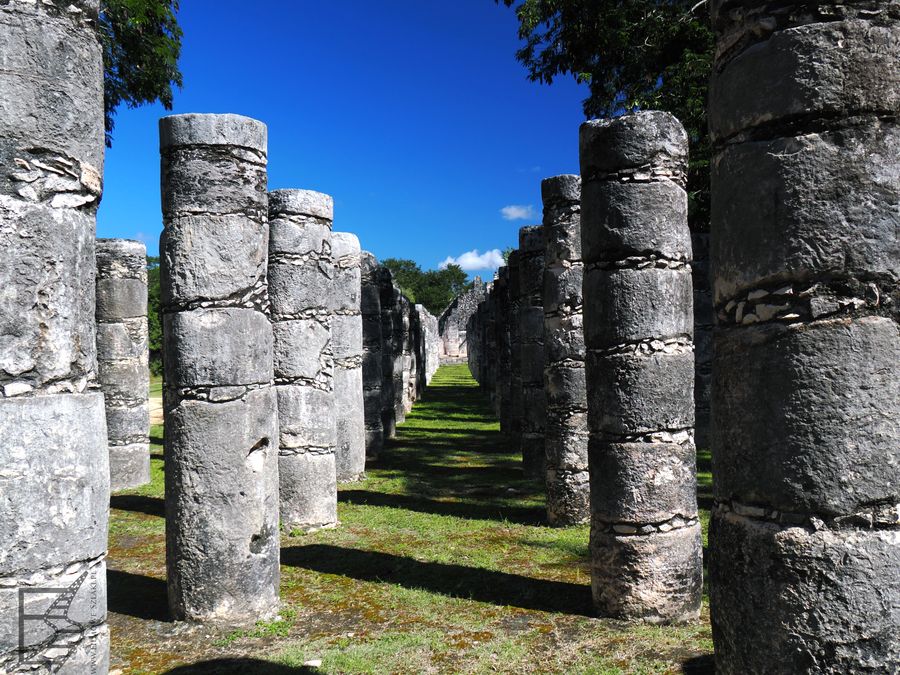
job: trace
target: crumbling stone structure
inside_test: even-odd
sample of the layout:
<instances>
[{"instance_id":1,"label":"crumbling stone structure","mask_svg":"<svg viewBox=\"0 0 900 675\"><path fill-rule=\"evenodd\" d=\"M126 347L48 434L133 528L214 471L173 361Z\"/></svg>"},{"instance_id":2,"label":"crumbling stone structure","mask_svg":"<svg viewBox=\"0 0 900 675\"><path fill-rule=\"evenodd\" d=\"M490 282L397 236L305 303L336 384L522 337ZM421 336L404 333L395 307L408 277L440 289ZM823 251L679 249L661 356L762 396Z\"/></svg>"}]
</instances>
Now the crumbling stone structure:
<instances>
[{"instance_id":1,"label":"crumbling stone structure","mask_svg":"<svg viewBox=\"0 0 900 675\"><path fill-rule=\"evenodd\" d=\"M409 327L409 302L397 287L395 291L396 297L394 309L392 343L393 355L393 372L394 416L397 424L402 424L405 420L407 410L405 404L406 394L406 383L408 375L408 364L406 358L406 338Z\"/></svg>"},{"instance_id":2,"label":"crumbling stone structure","mask_svg":"<svg viewBox=\"0 0 900 675\"><path fill-rule=\"evenodd\" d=\"M468 291L456 297L442 313L438 319L441 342L441 358L448 362L453 362L459 359L468 359L466 327L470 318L486 295L486 288L480 277L475 277L473 281L473 287Z\"/></svg>"},{"instance_id":3,"label":"crumbling stone structure","mask_svg":"<svg viewBox=\"0 0 900 675\"><path fill-rule=\"evenodd\" d=\"M895 4L743 5L719 0L711 4L717 44L710 99L710 127L715 149L712 167L712 261L717 327L715 333L712 430L715 501L710 532L711 615L718 673L814 673L888 672L900 662L900 336L898 325L900 261L900 130L896 116L900 101L900 15Z\"/></svg>"},{"instance_id":4,"label":"crumbling stone structure","mask_svg":"<svg viewBox=\"0 0 900 675\"><path fill-rule=\"evenodd\" d=\"M421 305L416 305L422 330L422 360L424 375L424 385L421 389L428 386L439 367L440 341L438 319Z\"/></svg>"},{"instance_id":5,"label":"crumbling stone structure","mask_svg":"<svg viewBox=\"0 0 900 675\"><path fill-rule=\"evenodd\" d=\"M336 440L332 322L333 268L332 245L333 201L331 196L307 190L277 190L269 193L269 241L268 280L274 343L274 374L278 403L279 438L278 457L281 522L286 531L316 529L337 524L337 493L335 455Z\"/></svg>"},{"instance_id":6,"label":"crumbling stone structure","mask_svg":"<svg viewBox=\"0 0 900 675\"><path fill-rule=\"evenodd\" d=\"M546 396L544 390L544 370L545 360L543 338L544 329L543 284L545 237L543 226L530 226L519 229L519 294L518 318L519 324L520 374L522 386L522 416L521 449L525 474L543 481L545 476L545 447L544 431L546 423Z\"/></svg>"},{"instance_id":7,"label":"crumbling stone structure","mask_svg":"<svg viewBox=\"0 0 900 675\"><path fill-rule=\"evenodd\" d=\"M276 614L279 590L279 542L278 427L276 392L273 386L273 331L269 321L267 283L268 232L266 126L241 115L188 115L167 116L160 121L163 229L161 240L161 289L165 346L164 413L165 417L167 574L170 610L176 619L249 624Z\"/></svg>"},{"instance_id":8,"label":"crumbling stone structure","mask_svg":"<svg viewBox=\"0 0 900 675\"><path fill-rule=\"evenodd\" d=\"M362 364L363 358L363 325L361 313L361 293L360 244L356 235L337 231L332 238L335 270L334 279L334 316L333 331L335 366L335 416L337 435L336 469L338 482L356 481L363 477L365 470L366 446Z\"/></svg>"},{"instance_id":9,"label":"crumbling stone structure","mask_svg":"<svg viewBox=\"0 0 900 675\"><path fill-rule=\"evenodd\" d=\"M583 123L579 137L582 186L582 244L584 263L584 319L590 435L591 529L590 547L593 601L600 615L654 622L684 622L699 617L702 589L702 546L696 494L693 382L691 244L687 221L687 196L684 188L687 154L687 134L679 122L668 113L644 112L611 119Z\"/></svg>"},{"instance_id":10,"label":"crumbling stone structure","mask_svg":"<svg viewBox=\"0 0 900 675\"><path fill-rule=\"evenodd\" d=\"M510 366L511 358L510 325L509 267L505 266L498 270L497 277L492 286L492 294L495 299L494 310L496 314L495 329L496 334L497 354L495 389L496 409L500 422L500 427L504 435L510 432L513 415L511 408L511 377Z\"/></svg>"},{"instance_id":11,"label":"crumbling stone structure","mask_svg":"<svg viewBox=\"0 0 900 675\"><path fill-rule=\"evenodd\" d=\"M54 4L14 1L0 4L0 36L3 66L0 70L0 261L0 445L0 528L0 617L0 672L19 670L22 663L46 671L63 666L68 672L108 671L109 633L106 621L106 569L109 469L103 396L97 389L95 338L95 216L101 193L103 154L103 72L101 50L96 31L98 0L73 0L66 10ZM27 614L42 614L55 597L28 591L38 588L68 588L67 616L75 623L64 633L54 625L25 621L21 635L18 617L20 591Z\"/></svg>"},{"instance_id":12,"label":"crumbling stone structure","mask_svg":"<svg viewBox=\"0 0 900 675\"><path fill-rule=\"evenodd\" d=\"M364 406L366 458L370 460L376 460L383 448L384 440L384 431L382 415L384 372L383 374L384 340L382 329L381 288L379 283L380 269L375 256L364 250L361 255L361 307L363 350L362 369Z\"/></svg>"},{"instance_id":13,"label":"crumbling stone structure","mask_svg":"<svg viewBox=\"0 0 900 675\"><path fill-rule=\"evenodd\" d=\"M583 312L580 205L581 193L581 178L575 175L562 175L543 180L541 188L544 206L545 262L543 286L544 334L545 359L544 384L547 401L547 420L545 432L547 508L548 523L566 526L588 522L590 486L588 466L588 439Z\"/></svg>"},{"instance_id":14,"label":"crumbling stone structure","mask_svg":"<svg viewBox=\"0 0 900 675\"><path fill-rule=\"evenodd\" d=\"M142 242L120 239L99 239L96 243L96 310L97 330L96 343L99 380L105 401L111 489L115 491L139 486L150 482L149 427L149 368L147 267L146 248Z\"/></svg>"}]
</instances>

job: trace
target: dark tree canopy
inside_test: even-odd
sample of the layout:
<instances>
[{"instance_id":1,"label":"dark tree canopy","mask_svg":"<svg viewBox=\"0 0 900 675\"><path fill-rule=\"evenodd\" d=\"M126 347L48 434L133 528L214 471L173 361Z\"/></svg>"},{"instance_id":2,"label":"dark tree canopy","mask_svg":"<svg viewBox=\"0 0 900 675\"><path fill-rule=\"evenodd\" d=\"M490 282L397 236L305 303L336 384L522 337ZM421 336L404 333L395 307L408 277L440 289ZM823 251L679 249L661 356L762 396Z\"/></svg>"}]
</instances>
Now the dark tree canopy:
<instances>
[{"instance_id":1,"label":"dark tree canopy","mask_svg":"<svg viewBox=\"0 0 900 675\"><path fill-rule=\"evenodd\" d=\"M409 301L421 304L433 315L439 316L455 297L470 287L467 275L458 265L452 264L443 269L423 271L419 265L412 260L404 259L388 258L381 263L392 271L395 281Z\"/></svg>"},{"instance_id":2,"label":"dark tree canopy","mask_svg":"<svg viewBox=\"0 0 900 675\"><path fill-rule=\"evenodd\" d=\"M131 108L158 101L168 110L173 106L173 86L182 87L182 75L178 66L182 34L176 18L180 0L103 0L99 21L104 63L105 121L107 146L111 144L115 113L120 104L124 103Z\"/></svg>"},{"instance_id":3,"label":"dark tree canopy","mask_svg":"<svg viewBox=\"0 0 900 675\"><path fill-rule=\"evenodd\" d=\"M570 76L588 84L590 96L582 103L586 117L613 116L641 109L666 110L679 118L688 131L691 141L691 161L688 190L690 195L693 227L704 230L708 221L708 173L709 151L706 117L707 91L714 41L708 17L708 9L704 0L494 0L515 9L519 22L519 36L525 43L515 56L528 69L530 80L550 84L558 76Z\"/></svg>"}]
</instances>

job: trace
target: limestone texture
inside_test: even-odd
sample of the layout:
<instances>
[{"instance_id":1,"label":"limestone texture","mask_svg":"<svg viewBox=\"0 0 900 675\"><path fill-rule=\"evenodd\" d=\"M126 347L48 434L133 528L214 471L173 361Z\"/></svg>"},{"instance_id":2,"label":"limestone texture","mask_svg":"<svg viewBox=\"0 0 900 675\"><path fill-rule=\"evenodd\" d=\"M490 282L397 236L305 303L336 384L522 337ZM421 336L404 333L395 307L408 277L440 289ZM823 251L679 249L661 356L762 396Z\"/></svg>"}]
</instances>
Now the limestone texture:
<instances>
[{"instance_id":1,"label":"limestone texture","mask_svg":"<svg viewBox=\"0 0 900 675\"><path fill-rule=\"evenodd\" d=\"M148 304L146 247L142 242L117 239L97 239L96 258L97 269L96 286L97 356L99 381L105 398L111 490L115 491L139 486L150 482L149 429L149 353L147 308Z\"/></svg>"},{"instance_id":2,"label":"limestone texture","mask_svg":"<svg viewBox=\"0 0 900 675\"><path fill-rule=\"evenodd\" d=\"M336 450L332 287L334 278L332 244L333 200L331 196L307 190L277 190L269 193L269 249L268 278L273 332L275 388L277 393L279 430L278 457L281 523L286 531L306 531L337 525Z\"/></svg>"},{"instance_id":3,"label":"limestone texture","mask_svg":"<svg viewBox=\"0 0 900 675\"><path fill-rule=\"evenodd\" d=\"M333 344L335 364L334 383L336 433L336 469L338 482L347 482L359 480L364 476L366 455L366 430L364 409L363 376L363 321L361 311L361 250L358 238L351 233L337 232L332 235L332 247L334 262L333 321Z\"/></svg>"},{"instance_id":4,"label":"limestone texture","mask_svg":"<svg viewBox=\"0 0 900 675\"><path fill-rule=\"evenodd\" d=\"M238 625L271 618L277 613L279 598L279 452L278 399L273 384L273 331L269 319L267 272L269 244L266 127L261 122L240 116L191 114L165 117L160 122L163 223L160 245L165 357L164 401L166 462L167 575L170 611L176 619Z\"/></svg>"},{"instance_id":5,"label":"limestone texture","mask_svg":"<svg viewBox=\"0 0 900 675\"><path fill-rule=\"evenodd\" d=\"M580 216L581 178L575 175L563 175L545 179L542 183L544 210L543 228L545 237L543 292L544 329L543 338L545 356L544 387L547 403L547 421L545 431L545 474L547 497L547 520L551 525L568 526L587 522L589 518L590 486L588 464L588 432L582 285L584 268L581 255L581 229Z\"/></svg>"},{"instance_id":6,"label":"limestone texture","mask_svg":"<svg viewBox=\"0 0 900 675\"><path fill-rule=\"evenodd\" d=\"M679 122L668 113L646 111L613 119L586 122L580 132L582 253L584 258L584 328L589 435L591 583L595 607L600 615L658 623L682 623L698 619L702 592L702 547L696 495L696 454L694 439L693 293L691 279L691 239L687 224L687 197L684 187L688 136Z\"/></svg>"},{"instance_id":7,"label":"limestone texture","mask_svg":"<svg viewBox=\"0 0 900 675\"><path fill-rule=\"evenodd\" d=\"M384 339L382 329L382 316L379 280L379 267L377 259L369 252L363 251L361 255L361 296L362 338L363 345L362 368L364 407L366 458L373 460L377 459L383 448L385 434L382 420Z\"/></svg>"},{"instance_id":8,"label":"limestone texture","mask_svg":"<svg viewBox=\"0 0 900 675\"><path fill-rule=\"evenodd\" d=\"M0 164L0 294L0 535L0 617L0 672L28 669L59 673L107 672L109 663L105 558L110 484L104 400L98 388L96 340L95 224L102 183L104 140L102 51L97 32L98 1L40 3L12 0L0 4ZM59 624L26 621L22 634L17 620L20 590L28 613L43 614L59 596L28 592L40 588L67 588L70 593L69 616L78 622L64 633Z\"/></svg>"},{"instance_id":9,"label":"limestone texture","mask_svg":"<svg viewBox=\"0 0 900 675\"><path fill-rule=\"evenodd\" d=\"M714 483L709 560L711 618L718 673L890 673L900 662L900 348L898 277L900 273L900 135L896 113L900 104L900 14L894 4L743 5L719 0L711 5L717 44L710 93L712 220L710 249L715 309L711 429Z\"/></svg>"}]
</instances>

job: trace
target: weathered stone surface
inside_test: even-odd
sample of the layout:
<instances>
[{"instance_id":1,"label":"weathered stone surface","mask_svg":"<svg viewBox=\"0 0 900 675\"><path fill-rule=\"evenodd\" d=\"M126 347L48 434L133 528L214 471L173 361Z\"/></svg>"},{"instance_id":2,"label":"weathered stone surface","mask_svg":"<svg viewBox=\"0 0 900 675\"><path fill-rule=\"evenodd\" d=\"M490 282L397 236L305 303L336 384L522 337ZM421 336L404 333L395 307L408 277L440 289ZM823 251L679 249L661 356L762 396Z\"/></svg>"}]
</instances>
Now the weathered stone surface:
<instances>
[{"instance_id":1,"label":"weathered stone surface","mask_svg":"<svg viewBox=\"0 0 900 675\"><path fill-rule=\"evenodd\" d=\"M313 318L277 321L273 323L274 345L274 370L279 380L303 380L313 385L318 384L325 386L333 365L333 358L331 338L331 326L326 315Z\"/></svg>"},{"instance_id":2,"label":"weathered stone surface","mask_svg":"<svg viewBox=\"0 0 900 675\"><path fill-rule=\"evenodd\" d=\"M652 168L668 168L673 163L682 163L687 154L688 139L687 134L680 122L671 114L658 111L644 111L611 119L592 120L581 125L579 141L579 152L581 164L582 192L587 193L589 182L596 178L603 179L608 174L645 168L649 178ZM593 215L585 208L582 213L582 222L595 222ZM593 262L587 250L583 250L584 260ZM587 229L583 229L583 244Z\"/></svg>"},{"instance_id":3,"label":"weathered stone surface","mask_svg":"<svg viewBox=\"0 0 900 675\"><path fill-rule=\"evenodd\" d=\"M335 378L336 468L338 482L357 481L364 475L366 452L362 364L363 344L361 306L362 285L361 280L361 251L358 238L351 233L335 232L332 241L335 268L334 277L334 307L333 340L335 359Z\"/></svg>"},{"instance_id":4,"label":"weathered stone surface","mask_svg":"<svg viewBox=\"0 0 900 675\"><path fill-rule=\"evenodd\" d=\"M383 448L385 436L382 416L383 388L384 377L383 368L385 342L382 327L382 315L379 261L370 253L364 250L361 255L361 302L363 354L362 365L366 455L368 460L376 460Z\"/></svg>"},{"instance_id":5,"label":"weathered stone surface","mask_svg":"<svg viewBox=\"0 0 900 675\"><path fill-rule=\"evenodd\" d=\"M689 269L674 270L650 268L613 270L589 269L585 272L584 293L589 298L603 293L603 303L589 303L586 309L585 340L595 348L609 347L650 338L663 338L693 335L693 306L692 283Z\"/></svg>"},{"instance_id":6,"label":"weathered stone surface","mask_svg":"<svg viewBox=\"0 0 900 675\"><path fill-rule=\"evenodd\" d=\"M0 512L0 529L7 535L7 544L0 549L0 578L14 576L23 571L37 571L56 566L64 566L75 560L89 560L105 555L109 486L108 458L103 397L100 393L43 395L0 399L0 493L14 496ZM52 504L54 516L49 519L47 509Z\"/></svg>"},{"instance_id":7,"label":"weathered stone surface","mask_svg":"<svg viewBox=\"0 0 900 675\"><path fill-rule=\"evenodd\" d=\"M546 397L543 390L544 367L546 362L543 343L544 323L543 298L544 251L546 244L543 226L528 226L520 229L518 269L519 281L519 299L517 315L519 325L517 334L520 363L518 371L522 388L522 428L521 447L524 469L527 475L544 481L545 467L544 428L546 424Z\"/></svg>"},{"instance_id":8,"label":"weathered stone surface","mask_svg":"<svg viewBox=\"0 0 900 675\"><path fill-rule=\"evenodd\" d=\"M96 243L97 278L96 299L98 377L105 398L111 489L115 491L140 486L150 481L148 393L149 387L149 364L147 308L148 301L145 245L141 242L116 239L99 239Z\"/></svg>"},{"instance_id":9,"label":"weathered stone surface","mask_svg":"<svg viewBox=\"0 0 900 675\"><path fill-rule=\"evenodd\" d=\"M166 385L174 388L203 386L264 384L272 381L272 330L265 315L253 309L235 308L212 308L165 314L163 323L166 337L164 362Z\"/></svg>"},{"instance_id":10,"label":"weathered stone surface","mask_svg":"<svg viewBox=\"0 0 900 675\"><path fill-rule=\"evenodd\" d=\"M333 316L332 197L307 190L278 190L269 194L269 281L274 339L274 370L278 402L279 436L279 470L281 521L287 531L306 530L336 525L335 420Z\"/></svg>"},{"instance_id":11,"label":"weathered stone surface","mask_svg":"<svg viewBox=\"0 0 900 675\"><path fill-rule=\"evenodd\" d=\"M0 496L0 660L0 672L20 671L20 660L55 659L45 670L72 673L108 671L109 637L106 619L105 555L109 490L109 471L103 398L95 390L95 217L102 186L103 142L103 63L96 25L98 2L38 3L15 1L0 4L0 219ZM17 590L38 586L56 588L73 584L86 571L86 581L75 593L69 610L79 622L64 633L60 624L30 622L19 636ZM66 664L47 645L68 639L74 646ZM37 595L27 595L26 611L40 607ZM56 597L41 596L48 606Z\"/></svg>"},{"instance_id":12,"label":"weathered stone surface","mask_svg":"<svg viewBox=\"0 0 900 675\"><path fill-rule=\"evenodd\" d=\"M683 225L687 217L687 193L676 183L669 181L626 183L614 181L589 181L585 186L582 202L589 215L596 214L599 224L584 232L584 256L593 261L601 260L614 261L634 256L647 257L652 254L671 260L689 260L691 256L690 233Z\"/></svg>"},{"instance_id":13,"label":"weathered stone surface","mask_svg":"<svg viewBox=\"0 0 900 675\"><path fill-rule=\"evenodd\" d=\"M900 533L895 529L883 530L851 529L841 530L788 527L738 516L734 512L713 511L710 535L710 602L715 609L712 626L719 672L736 675L746 673L813 673L884 672L900 661L900 543Z\"/></svg>"},{"instance_id":14,"label":"weathered stone surface","mask_svg":"<svg viewBox=\"0 0 900 675\"><path fill-rule=\"evenodd\" d=\"M592 431L618 435L645 434L660 430L678 430L693 427L694 409L692 393L693 385L693 354L689 352L669 355L663 354L640 355L632 354L621 354L606 356L597 355L589 351L587 358L588 401L591 414Z\"/></svg>"},{"instance_id":15,"label":"weathered stone surface","mask_svg":"<svg viewBox=\"0 0 900 675\"><path fill-rule=\"evenodd\" d=\"M650 623L678 623L695 621L700 612L702 589L702 553L701 530L699 523L663 532L640 536L615 534L598 530L596 521L592 525L591 546L592 592L595 606L602 615L618 618L638 619Z\"/></svg>"},{"instance_id":16,"label":"weathered stone surface","mask_svg":"<svg viewBox=\"0 0 900 675\"><path fill-rule=\"evenodd\" d=\"M224 214L218 215L201 214L178 217L168 221L160 241L162 273L161 278L161 297L163 303L176 305L216 300L231 300L240 305L250 297L246 292L265 280L267 241L266 228L260 225L261 218L250 218L242 214Z\"/></svg>"},{"instance_id":17,"label":"weathered stone surface","mask_svg":"<svg viewBox=\"0 0 900 675\"><path fill-rule=\"evenodd\" d=\"M438 318L440 337L442 342L440 356L445 360L450 360L467 357L467 341L466 328L469 320L485 296L486 289L480 277L475 277L472 289L454 299Z\"/></svg>"},{"instance_id":18,"label":"weathered stone surface","mask_svg":"<svg viewBox=\"0 0 900 675\"><path fill-rule=\"evenodd\" d=\"M822 22L786 27L782 30L767 30L751 48L740 50L731 57L720 53L710 86L710 130L715 138L722 139L757 126L789 121L798 116L851 116L866 112L896 111L900 106L900 77L895 66L900 59L900 34L894 13L893 21L874 10L867 17L841 21L839 15L833 15ZM748 88L746 82L758 83L758 87Z\"/></svg>"},{"instance_id":19,"label":"weathered stone surface","mask_svg":"<svg viewBox=\"0 0 900 675\"><path fill-rule=\"evenodd\" d=\"M581 166L584 183L582 205L582 244L586 267L584 279L584 325L590 450L592 591L599 614L655 622L685 622L699 617L702 589L701 527L696 520L696 455L693 443L694 414L693 293L690 263L692 254L684 183L687 160L687 133L671 114L651 111L582 124L580 138Z\"/></svg>"},{"instance_id":20,"label":"weathered stone surface","mask_svg":"<svg viewBox=\"0 0 900 675\"><path fill-rule=\"evenodd\" d=\"M309 452L279 456L279 468L281 479L280 496L282 507L282 521L296 530L309 531L325 527L334 527L337 523L337 490L335 462L335 454L332 449L325 453Z\"/></svg>"},{"instance_id":21,"label":"weathered stone surface","mask_svg":"<svg viewBox=\"0 0 900 675\"><path fill-rule=\"evenodd\" d=\"M897 234L900 224L900 172L883 158L900 156L900 130L895 123L870 119L850 127L729 145L718 154L713 165L717 189L711 194L717 226L713 231L711 255L715 261L715 301L718 305L735 297L740 292L794 281L806 282L818 275L881 277L896 283L900 278L900 238Z\"/></svg>"},{"instance_id":22,"label":"weathered stone surface","mask_svg":"<svg viewBox=\"0 0 900 675\"><path fill-rule=\"evenodd\" d=\"M714 470L717 499L764 505L784 511L834 515L853 513L871 504L897 498L900 466L900 337L895 322L888 318L870 317L857 320L839 319L801 327L755 326L718 332L716 343L717 374L715 380Z\"/></svg>"},{"instance_id":23,"label":"weathered stone surface","mask_svg":"<svg viewBox=\"0 0 900 675\"><path fill-rule=\"evenodd\" d=\"M304 448L312 448L320 452L335 446L335 409L333 388L324 389L298 384L277 385L280 432L280 446L283 450L300 451Z\"/></svg>"},{"instance_id":24,"label":"weathered stone surface","mask_svg":"<svg viewBox=\"0 0 900 675\"><path fill-rule=\"evenodd\" d=\"M596 485L591 496L592 508L597 518L610 523L659 523L679 516L685 519L697 517L696 475L696 453L692 443L606 443L596 439L590 444L590 458L592 469L596 475L605 477L603 483Z\"/></svg>"},{"instance_id":25,"label":"weathered stone surface","mask_svg":"<svg viewBox=\"0 0 900 675\"><path fill-rule=\"evenodd\" d=\"M0 228L0 248L3 252L4 264L0 265L0 287L4 296L0 308L0 379L1 384L21 383L36 388L64 379L83 389L86 380L95 378L94 305L94 215L90 212L53 208L3 196L0 200L0 222L19 225Z\"/></svg>"},{"instance_id":26,"label":"weathered stone surface","mask_svg":"<svg viewBox=\"0 0 900 675\"><path fill-rule=\"evenodd\" d=\"M164 396L166 462L167 574L170 610L175 618L232 624L251 623L274 616L278 606L279 580L278 406L273 381L273 332L269 321L267 291L268 220L266 182L266 131L263 123L233 115L179 115L160 120L160 139L164 230L161 239L161 271L166 374Z\"/></svg>"},{"instance_id":27,"label":"weathered stone surface","mask_svg":"<svg viewBox=\"0 0 900 675\"><path fill-rule=\"evenodd\" d=\"M717 320L712 372L713 448L716 502L710 534L711 615L718 673L814 673L883 672L900 661L900 482L898 476L900 334L898 330L897 283L900 269L897 108L900 103L900 15L892 4L824 3L814 6L747 6L718 2L712 5L717 44L710 100L710 127L715 144L711 166L711 259ZM749 77L762 87L752 93L744 86Z\"/></svg>"},{"instance_id":28,"label":"weathered stone surface","mask_svg":"<svg viewBox=\"0 0 900 675\"><path fill-rule=\"evenodd\" d=\"M541 317L543 328L542 352L543 372L543 390L546 401L546 422L544 438L548 522L557 525L571 525L586 522L589 517L589 502L587 402L584 362L585 352L583 325L583 273L580 212L581 194L581 180L579 176L563 175L542 180L544 247L544 263Z\"/></svg>"},{"instance_id":29,"label":"weathered stone surface","mask_svg":"<svg viewBox=\"0 0 900 675\"><path fill-rule=\"evenodd\" d=\"M273 614L277 607L279 578L278 465L278 421L275 415L276 395L272 386L250 392L240 400L214 403L189 399L166 411L167 486L189 485L194 489L167 490L166 501L169 596L171 609L176 617L226 622L254 621Z\"/></svg>"}]
</instances>

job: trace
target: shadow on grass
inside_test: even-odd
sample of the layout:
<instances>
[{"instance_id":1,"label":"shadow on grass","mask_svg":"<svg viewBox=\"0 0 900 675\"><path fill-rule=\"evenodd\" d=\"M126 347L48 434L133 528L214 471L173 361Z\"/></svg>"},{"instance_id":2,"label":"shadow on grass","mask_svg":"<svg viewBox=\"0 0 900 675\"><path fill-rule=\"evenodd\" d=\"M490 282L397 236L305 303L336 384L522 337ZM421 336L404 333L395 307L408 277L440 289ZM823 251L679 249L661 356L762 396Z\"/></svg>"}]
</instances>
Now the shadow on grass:
<instances>
[{"instance_id":1,"label":"shadow on grass","mask_svg":"<svg viewBox=\"0 0 900 675\"><path fill-rule=\"evenodd\" d=\"M281 552L281 564L369 582L389 583L411 589L419 589L452 597L532 610L588 616L592 615L590 586L538 579L462 565L418 561L414 559L390 554L319 544L283 548Z\"/></svg>"},{"instance_id":2,"label":"shadow on grass","mask_svg":"<svg viewBox=\"0 0 900 675\"><path fill-rule=\"evenodd\" d=\"M390 494L363 490L344 490L339 493L338 502L375 506L397 508L423 513L456 517L475 520L499 520L528 525L539 525L543 523L545 512L542 508L520 507L498 504L485 504L470 502L446 502L407 495Z\"/></svg>"},{"instance_id":3,"label":"shadow on grass","mask_svg":"<svg viewBox=\"0 0 900 675\"><path fill-rule=\"evenodd\" d=\"M217 659L179 667L165 671L164 675L247 675L251 674L268 675L292 675L311 674L321 672L316 668L287 666L250 658L239 658L235 659Z\"/></svg>"},{"instance_id":4,"label":"shadow on grass","mask_svg":"<svg viewBox=\"0 0 900 675\"><path fill-rule=\"evenodd\" d=\"M716 670L713 655L704 655L702 656L694 657L687 660L682 664L682 673L685 675L715 675Z\"/></svg>"},{"instance_id":5,"label":"shadow on grass","mask_svg":"<svg viewBox=\"0 0 900 675\"><path fill-rule=\"evenodd\" d=\"M108 607L109 611L145 620L170 621L168 607L166 581L148 576L130 573L108 568L107 573L108 597Z\"/></svg>"},{"instance_id":6,"label":"shadow on grass","mask_svg":"<svg viewBox=\"0 0 900 675\"><path fill-rule=\"evenodd\" d=\"M124 495L112 495L110 499L110 508L144 514L161 518L165 517L165 512L164 501L162 498L139 495L128 494Z\"/></svg>"}]
</instances>

